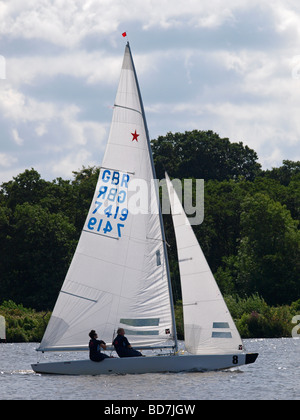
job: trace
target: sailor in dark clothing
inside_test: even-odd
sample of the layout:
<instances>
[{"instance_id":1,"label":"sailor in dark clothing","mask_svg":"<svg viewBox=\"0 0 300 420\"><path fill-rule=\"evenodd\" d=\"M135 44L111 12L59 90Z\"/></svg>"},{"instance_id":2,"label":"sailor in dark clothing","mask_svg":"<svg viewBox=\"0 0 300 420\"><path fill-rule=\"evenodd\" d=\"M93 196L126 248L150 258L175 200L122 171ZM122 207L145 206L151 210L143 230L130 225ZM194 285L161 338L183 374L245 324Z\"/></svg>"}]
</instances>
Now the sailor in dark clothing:
<instances>
[{"instance_id":1,"label":"sailor in dark clothing","mask_svg":"<svg viewBox=\"0 0 300 420\"><path fill-rule=\"evenodd\" d=\"M101 340L97 340L98 336L94 329L90 331L89 335L91 339L89 343L90 356L90 360L94 361L95 362L99 362L105 359L105 358L109 358L109 356L103 353L101 353L101 348L106 349L106 344L105 342Z\"/></svg>"},{"instance_id":2,"label":"sailor in dark clothing","mask_svg":"<svg viewBox=\"0 0 300 420\"><path fill-rule=\"evenodd\" d=\"M118 334L116 338L114 339L113 344L117 353L120 358L125 357L138 357L143 355L138 351L133 349L130 344L128 340L125 336L125 332L123 328L119 328L117 332Z\"/></svg>"}]
</instances>

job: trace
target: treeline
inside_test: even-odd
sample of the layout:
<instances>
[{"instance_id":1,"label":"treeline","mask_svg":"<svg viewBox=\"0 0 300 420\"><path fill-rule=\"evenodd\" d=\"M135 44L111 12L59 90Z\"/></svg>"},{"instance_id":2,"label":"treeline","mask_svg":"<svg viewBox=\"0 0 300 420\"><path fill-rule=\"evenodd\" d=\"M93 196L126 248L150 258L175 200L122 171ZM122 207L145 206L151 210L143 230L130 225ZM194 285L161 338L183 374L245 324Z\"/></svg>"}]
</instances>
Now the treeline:
<instances>
[{"instance_id":1,"label":"treeline","mask_svg":"<svg viewBox=\"0 0 300 420\"><path fill-rule=\"evenodd\" d=\"M204 220L202 224L193 227L200 244L224 295L236 295L244 298L253 294L258 294L270 305L279 305L290 304L300 298L300 232L299 228L300 212L300 162L284 161L281 167L268 170L261 169L256 152L239 143L232 143L227 139L222 139L213 132L192 131L184 133L168 134L153 141L153 151L158 174L161 178L166 170L172 178L184 178L191 177L205 180L204 203ZM166 217L167 239L171 245L171 264L174 276L178 278L179 274L176 268L176 247L170 217Z\"/></svg>"},{"instance_id":2,"label":"treeline","mask_svg":"<svg viewBox=\"0 0 300 420\"><path fill-rule=\"evenodd\" d=\"M290 305L273 306L267 305L264 299L256 294L254 294L246 298L242 298L236 295L225 295L225 300L231 314L236 324L238 330L242 338L273 338L290 337L293 330L297 322L293 323L294 317L300 314L300 299ZM183 313L181 301L177 301L175 309L177 332L180 339L184 339Z\"/></svg>"},{"instance_id":3,"label":"treeline","mask_svg":"<svg viewBox=\"0 0 300 420\"><path fill-rule=\"evenodd\" d=\"M234 319L242 338L254 338L258 337L269 338L290 337L292 331L295 327L295 323L293 323L293 318L300 313L300 299L290 305L277 306L275 307L267 305L265 301L257 295L252 295L246 298L231 296L225 296L226 303ZM4 316L6 321L6 342L41 342L47 325L51 315L51 311L37 311L33 309L24 307L22 304L17 304L11 301L4 301L0 307L0 314ZM182 303L179 299L175 306L175 313L178 339L184 339L183 312Z\"/></svg>"},{"instance_id":4,"label":"treeline","mask_svg":"<svg viewBox=\"0 0 300 420\"><path fill-rule=\"evenodd\" d=\"M11 300L19 304L41 311L48 309L52 310L76 246L93 194L99 171L95 168L87 168L75 173L72 181L59 178L51 182L43 180L38 172L32 169L20 174L11 181L2 184L0 191L0 241L1 245L0 262L0 302Z\"/></svg>"},{"instance_id":5,"label":"treeline","mask_svg":"<svg viewBox=\"0 0 300 420\"><path fill-rule=\"evenodd\" d=\"M17 304L10 300L11 301L4 301L0 307L0 314L5 317L6 325L6 342L41 342L45 330L50 318L51 312L38 312L30 308L26 308L21 304Z\"/></svg>"},{"instance_id":6,"label":"treeline","mask_svg":"<svg viewBox=\"0 0 300 420\"><path fill-rule=\"evenodd\" d=\"M193 228L223 293L236 299L248 299L252 296L259 296L267 306L291 305L300 299L300 233L299 229L300 211L300 162L284 161L281 167L262 171L255 151L240 143L232 143L227 139L223 139L211 131L194 131L182 133L170 133L151 142L158 179L163 177L166 169L171 178L196 178L205 180L205 208L204 223ZM0 305L5 301L12 301L37 311L52 310L73 254L90 205L100 168L84 168L75 172L72 180L57 179L46 182L35 169L29 169L0 186ZM181 300L175 240L170 216L164 216L167 240L170 245L170 263L175 299Z\"/></svg>"}]
</instances>

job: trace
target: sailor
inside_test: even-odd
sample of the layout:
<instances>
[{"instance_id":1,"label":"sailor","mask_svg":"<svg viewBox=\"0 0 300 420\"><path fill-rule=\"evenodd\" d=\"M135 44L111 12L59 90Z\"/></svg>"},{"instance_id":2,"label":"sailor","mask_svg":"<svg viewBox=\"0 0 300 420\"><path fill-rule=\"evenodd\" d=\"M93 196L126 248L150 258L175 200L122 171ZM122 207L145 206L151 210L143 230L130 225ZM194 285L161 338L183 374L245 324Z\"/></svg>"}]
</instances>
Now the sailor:
<instances>
[{"instance_id":1,"label":"sailor","mask_svg":"<svg viewBox=\"0 0 300 420\"><path fill-rule=\"evenodd\" d=\"M117 353L120 358L127 357L136 357L143 356L140 352L134 349L133 349L128 340L125 336L125 331L122 327L117 330L117 336L113 341L112 345L113 344L115 349Z\"/></svg>"},{"instance_id":2,"label":"sailor","mask_svg":"<svg viewBox=\"0 0 300 420\"><path fill-rule=\"evenodd\" d=\"M89 335L91 339L89 343L90 356L90 360L94 361L95 362L99 362L105 359L105 358L109 358L109 356L103 353L101 353L101 348L106 351L106 344L105 342L101 340L97 340L98 336L94 329L90 331Z\"/></svg>"}]
</instances>

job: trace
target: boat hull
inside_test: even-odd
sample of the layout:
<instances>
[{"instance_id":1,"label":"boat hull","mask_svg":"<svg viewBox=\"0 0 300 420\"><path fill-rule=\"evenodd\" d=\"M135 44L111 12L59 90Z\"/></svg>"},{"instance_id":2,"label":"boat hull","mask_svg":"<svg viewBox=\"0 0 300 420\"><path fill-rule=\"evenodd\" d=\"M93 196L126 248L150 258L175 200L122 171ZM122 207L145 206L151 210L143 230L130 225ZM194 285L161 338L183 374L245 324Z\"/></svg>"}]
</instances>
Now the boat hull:
<instances>
[{"instance_id":1,"label":"boat hull","mask_svg":"<svg viewBox=\"0 0 300 420\"><path fill-rule=\"evenodd\" d=\"M42 363L32 364L32 368L36 373L47 374L72 375L97 375L120 374L132 374L155 373L171 372L194 371L212 371L235 367L255 362L258 355L257 353L249 353L247 354L204 355L188 355L135 357L127 358L114 358L106 359L101 362L94 362L90 360L81 360L58 362Z\"/></svg>"}]
</instances>

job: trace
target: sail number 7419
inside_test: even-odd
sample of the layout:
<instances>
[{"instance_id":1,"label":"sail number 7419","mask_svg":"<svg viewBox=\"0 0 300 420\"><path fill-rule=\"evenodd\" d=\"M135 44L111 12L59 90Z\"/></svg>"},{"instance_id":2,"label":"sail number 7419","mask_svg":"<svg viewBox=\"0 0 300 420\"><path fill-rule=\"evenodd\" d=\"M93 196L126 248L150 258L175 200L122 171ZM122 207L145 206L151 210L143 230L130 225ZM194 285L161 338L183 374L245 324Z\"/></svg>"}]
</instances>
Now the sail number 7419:
<instances>
[{"instance_id":1,"label":"sail number 7419","mask_svg":"<svg viewBox=\"0 0 300 420\"><path fill-rule=\"evenodd\" d=\"M116 238L120 238L128 216L127 201L127 197L128 183L131 177L127 174L121 173L117 171L112 171L108 169L105 169L100 176L93 203L88 216L85 230L98 234L102 234L111 236Z\"/></svg>"}]
</instances>

